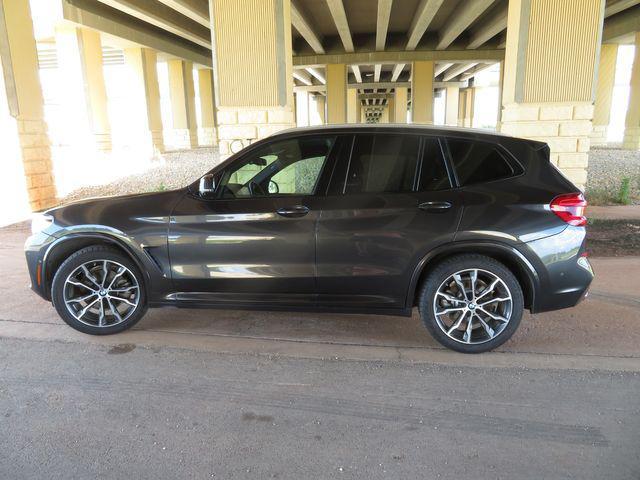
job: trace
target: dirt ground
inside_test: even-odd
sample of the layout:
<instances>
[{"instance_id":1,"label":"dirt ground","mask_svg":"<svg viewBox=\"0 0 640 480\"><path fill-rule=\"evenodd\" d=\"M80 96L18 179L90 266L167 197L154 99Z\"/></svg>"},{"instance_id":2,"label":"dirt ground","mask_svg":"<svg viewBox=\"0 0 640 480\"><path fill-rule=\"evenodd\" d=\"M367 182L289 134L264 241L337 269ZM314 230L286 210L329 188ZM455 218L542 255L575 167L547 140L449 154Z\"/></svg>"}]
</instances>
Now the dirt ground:
<instances>
[{"instance_id":1,"label":"dirt ground","mask_svg":"<svg viewBox=\"0 0 640 480\"><path fill-rule=\"evenodd\" d=\"M587 250L591 256L599 257L640 256L640 220L590 220L587 230Z\"/></svg>"}]
</instances>

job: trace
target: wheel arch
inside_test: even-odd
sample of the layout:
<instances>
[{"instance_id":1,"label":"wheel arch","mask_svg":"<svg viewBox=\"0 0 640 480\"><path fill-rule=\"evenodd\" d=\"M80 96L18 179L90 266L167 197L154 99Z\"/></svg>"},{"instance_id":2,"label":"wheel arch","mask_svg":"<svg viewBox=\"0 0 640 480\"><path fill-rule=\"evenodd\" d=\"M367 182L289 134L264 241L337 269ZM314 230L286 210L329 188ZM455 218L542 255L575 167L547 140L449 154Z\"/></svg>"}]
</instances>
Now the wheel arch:
<instances>
[{"instance_id":1,"label":"wheel arch","mask_svg":"<svg viewBox=\"0 0 640 480\"><path fill-rule=\"evenodd\" d=\"M424 280L430 271L443 261L453 256L464 253L472 253L485 255L502 263L515 275L523 291L525 308L533 310L539 285L538 275L534 267L524 255L512 246L496 242L469 242L465 241L444 245L435 249L424 256L418 263L411 278L406 301L406 307L410 309L416 305L419 290Z\"/></svg>"},{"instance_id":2,"label":"wheel arch","mask_svg":"<svg viewBox=\"0 0 640 480\"><path fill-rule=\"evenodd\" d=\"M46 296L48 300L51 300L51 288L55 274L63 262L71 255L81 249L93 245L105 245L114 248L131 260L136 266L142 274L144 280L143 284L147 297L150 279L147 270L138 255L123 241L113 236L102 233L80 233L78 234L68 234L54 241L45 254L43 260L43 292Z\"/></svg>"}]
</instances>

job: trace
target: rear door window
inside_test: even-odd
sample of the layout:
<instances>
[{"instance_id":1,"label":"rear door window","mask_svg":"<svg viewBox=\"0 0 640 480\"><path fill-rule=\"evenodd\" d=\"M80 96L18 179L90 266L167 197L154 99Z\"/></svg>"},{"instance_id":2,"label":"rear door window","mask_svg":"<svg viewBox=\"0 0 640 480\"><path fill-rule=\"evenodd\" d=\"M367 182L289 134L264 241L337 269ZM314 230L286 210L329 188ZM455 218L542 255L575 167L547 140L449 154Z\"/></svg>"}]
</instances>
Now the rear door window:
<instances>
[{"instance_id":1,"label":"rear door window","mask_svg":"<svg viewBox=\"0 0 640 480\"><path fill-rule=\"evenodd\" d=\"M414 135L379 134L375 135L356 135L352 151L344 187L344 194L371 193L387 193L412 191L417 168L419 148L419 137Z\"/></svg>"},{"instance_id":2,"label":"rear door window","mask_svg":"<svg viewBox=\"0 0 640 480\"><path fill-rule=\"evenodd\" d=\"M510 177L516 174L514 168L499 150L496 146L490 143L455 139L448 139L447 142L453 166L455 170L459 182L462 186L486 182Z\"/></svg>"}]
</instances>

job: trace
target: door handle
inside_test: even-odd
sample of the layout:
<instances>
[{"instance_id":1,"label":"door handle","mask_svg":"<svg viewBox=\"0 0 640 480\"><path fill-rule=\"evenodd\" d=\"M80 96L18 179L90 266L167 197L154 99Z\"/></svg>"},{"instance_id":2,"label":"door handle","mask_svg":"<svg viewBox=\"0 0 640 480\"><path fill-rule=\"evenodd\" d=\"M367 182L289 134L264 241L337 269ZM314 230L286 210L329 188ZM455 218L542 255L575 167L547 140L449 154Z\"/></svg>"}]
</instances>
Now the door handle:
<instances>
[{"instance_id":1,"label":"door handle","mask_svg":"<svg viewBox=\"0 0 640 480\"><path fill-rule=\"evenodd\" d=\"M297 218L305 216L310 210L309 208L303 205L296 205L289 207L283 207L277 210L276 213L281 216L291 218Z\"/></svg>"},{"instance_id":2,"label":"door handle","mask_svg":"<svg viewBox=\"0 0 640 480\"><path fill-rule=\"evenodd\" d=\"M429 202L424 202L418 205L419 209L429 212L443 212L451 208L452 204L446 201L427 201Z\"/></svg>"}]
</instances>

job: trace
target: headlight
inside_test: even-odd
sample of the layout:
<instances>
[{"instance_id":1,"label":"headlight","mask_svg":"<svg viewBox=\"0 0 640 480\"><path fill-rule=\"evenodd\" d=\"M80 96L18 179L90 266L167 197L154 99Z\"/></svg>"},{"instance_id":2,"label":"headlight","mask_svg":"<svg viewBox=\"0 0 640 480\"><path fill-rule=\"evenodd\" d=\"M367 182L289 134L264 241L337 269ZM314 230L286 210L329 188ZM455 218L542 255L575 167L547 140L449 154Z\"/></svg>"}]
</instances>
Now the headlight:
<instances>
[{"instance_id":1,"label":"headlight","mask_svg":"<svg viewBox=\"0 0 640 480\"><path fill-rule=\"evenodd\" d=\"M36 234L41 232L48 227L53 223L53 218L51 215L38 213L33 215L32 218L31 228L32 234Z\"/></svg>"}]
</instances>

